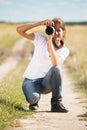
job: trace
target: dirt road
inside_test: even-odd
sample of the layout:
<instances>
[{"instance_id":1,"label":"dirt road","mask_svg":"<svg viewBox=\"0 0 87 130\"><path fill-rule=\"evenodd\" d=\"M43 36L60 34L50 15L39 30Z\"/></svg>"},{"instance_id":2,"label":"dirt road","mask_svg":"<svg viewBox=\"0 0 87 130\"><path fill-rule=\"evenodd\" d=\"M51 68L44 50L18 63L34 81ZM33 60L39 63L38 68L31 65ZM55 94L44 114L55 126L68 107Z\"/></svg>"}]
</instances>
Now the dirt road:
<instances>
[{"instance_id":1,"label":"dirt road","mask_svg":"<svg viewBox=\"0 0 87 130\"><path fill-rule=\"evenodd\" d=\"M73 84L72 81L67 73L65 69L64 68L63 77L63 94L62 92L63 98L63 102L64 106L68 108L69 110L69 112L67 113L51 113L50 110L50 105L51 93L46 95L42 95L39 104L39 108L33 116L34 117L28 117L28 115L26 119L16 119L16 122L20 122L19 123L18 127L5 128L7 129L5 130L87 130L87 122L85 121L80 121L81 117L79 117L77 116L85 112L85 109L83 108L84 104L81 103L82 99L78 97L80 97L79 93L75 92L73 88ZM19 58L20 57L16 57L15 61L14 58L10 59L6 59L8 60L1 66L0 67L0 80L1 80L7 75L9 71L16 67L17 63L17 58ZM16 49L23 46L25 41L25 40L21 39L23 40L18 42L20 43L17 43L15 48L13 49L14 55L17 50ZM22 50L22 49L23 48L19 49Z\"/></svg>"},{"instance_id":2,"label":"dirt road","mask_svg":"<svg viewBox=\"0 0 87 130\"><path fill-rule=\"evenodd\" d=\"M0 66L0 81L2 81L2 80L9 72L15 68L18 62L21 58L20 53L22 53L24 44L25 44L26 40L27 39L23 38L22 39L16 42L15 45L12 50L12 56L7 58L3 64L1 65Z\"/></svg>"},{"instance_id":3,"label":"dirt road","mask_svg":"<svg viewBox=\"0 0 87 130\"><path fill-rule=\"evenodd\" d=\"M51 113L50 110L50 103L51 93L46 95L42 95L39 103L39 107L38 111L35 112L33 119L32 117L28 117L25 119L16 119L17 123L18 121L20 125L18 127L14 127L8 130L87 130L87 122L85 121L80 121L81 117L79 117L77 116L85 112L83 106L82 102L81 104L82 99L78 97L80 97L79 93L73 91L73 86L72 81L69 76L69 74L68 76L65 69L63 72L63 94L62 92L63 98L63 103L69 110L69 112L67 113Z\"/></svg>"}]
</instances>

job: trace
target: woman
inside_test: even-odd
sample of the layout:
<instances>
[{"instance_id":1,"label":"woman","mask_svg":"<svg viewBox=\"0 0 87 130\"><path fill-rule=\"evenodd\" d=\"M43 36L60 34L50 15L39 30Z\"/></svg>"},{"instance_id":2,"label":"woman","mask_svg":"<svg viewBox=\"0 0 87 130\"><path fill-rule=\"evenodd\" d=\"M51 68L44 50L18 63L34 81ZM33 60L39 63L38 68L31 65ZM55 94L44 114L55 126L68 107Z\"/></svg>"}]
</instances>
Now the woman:
<instances>
[{"instance_id":1,"label":"woman","mask_svg":"<svg viewBox=\"0 0 87 130\"><path fill-rule=\"evenodd\" d=\"M62 90L62 84L61 69L60 69L63 62L67 57L69 55L69 51L67 47L65 46L64 42L66 31L65 25L62 19L58 18L54 18L53 20L49 20L49 19L38 22L30 23L22 25L17 27L17 32L27 39L31 40L35 47L33 57L26 70L23 76L24 78L23 86L22 86L24 94L26 98L30 105L29 104L29 109L34 110L36 110L38 107L38 103L40 99L40 95L42 94L46 94L50 92L52 92L51 105L51 112L68 112L68 110L63 106L62 101L61 88ZM43 25L48 26L53 28L53 33L49 35L48 34L45 36L39 33L31 32L30 30L35 27L41 26Z\"/></svg>"}]
</instances>

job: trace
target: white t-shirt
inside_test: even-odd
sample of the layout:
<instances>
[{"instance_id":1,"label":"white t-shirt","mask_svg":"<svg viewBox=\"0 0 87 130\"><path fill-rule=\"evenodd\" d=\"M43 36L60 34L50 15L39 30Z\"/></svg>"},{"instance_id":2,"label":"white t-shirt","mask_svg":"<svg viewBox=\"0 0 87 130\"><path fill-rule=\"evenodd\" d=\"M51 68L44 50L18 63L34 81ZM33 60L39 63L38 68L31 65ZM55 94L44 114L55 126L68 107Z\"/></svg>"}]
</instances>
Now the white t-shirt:
<instances>
[{"instance_id":1,"label":"white t-shirt","mask_svg":"<svg viewBox=\"0 0 87 130\"><path fill-rule=\"evenodd\" d=\"M32 59L27 68L25 71L24 75L22 76L25 78L31 79L35 79L44 77L51 67L53 66L50 58L49 53L47 49L47 43L46 36L42 35L38 33L35 33L35 39L32 41L35 46L34 54L33 55ZM62 48L56 51L57 55L62 57L63 59L64 61L69 54L69 51L67 47L64 45Z\"/></svg>"}]
</instances>

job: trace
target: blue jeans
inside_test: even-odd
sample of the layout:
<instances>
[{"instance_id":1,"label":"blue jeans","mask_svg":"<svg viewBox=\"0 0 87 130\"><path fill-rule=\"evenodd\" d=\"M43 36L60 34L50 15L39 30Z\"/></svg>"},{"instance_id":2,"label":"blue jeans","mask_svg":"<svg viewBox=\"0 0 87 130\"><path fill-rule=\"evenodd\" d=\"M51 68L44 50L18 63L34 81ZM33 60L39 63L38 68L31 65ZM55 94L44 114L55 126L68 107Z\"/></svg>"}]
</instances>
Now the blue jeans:
<instances>
[{"instance_id":1,"label":"blue jeans","mask_svg":"<svg viewBox=\"0 0 87 130\"><path fill-rule=\"evenodd\" d=\"M27 101L31 104L33 104L37 103L40 99L40 95L42 94L46 94L50 92L52 92L51 104L53 105L58 103L58 102L62 100L61 92L62 88L62 84L61 73L58 67L59 66L54 66L56 67L52 67L48 72L44 78L40 78L32 80L33 79L24 79L23 85L22 86L23 92L25 96Z\"/></svg>"}]
</instances>

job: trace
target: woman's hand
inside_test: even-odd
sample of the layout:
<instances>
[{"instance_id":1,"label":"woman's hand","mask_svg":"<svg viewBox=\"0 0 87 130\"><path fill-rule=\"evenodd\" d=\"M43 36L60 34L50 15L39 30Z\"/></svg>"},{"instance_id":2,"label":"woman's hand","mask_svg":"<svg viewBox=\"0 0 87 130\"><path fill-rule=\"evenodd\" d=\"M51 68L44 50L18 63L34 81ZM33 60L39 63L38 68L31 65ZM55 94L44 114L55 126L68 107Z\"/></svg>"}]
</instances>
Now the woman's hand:
<instances>
[{"instance_id":1,"label":"woman's hand","mask_svg":"<svg viewBox=\"0 0 87 130\"><path fill-rule=\"evenodd\" d=\"M48 19L41 22L42 25L50 26L54 26L54 22L51 20Z\"/></svg>"}]
</instances>

